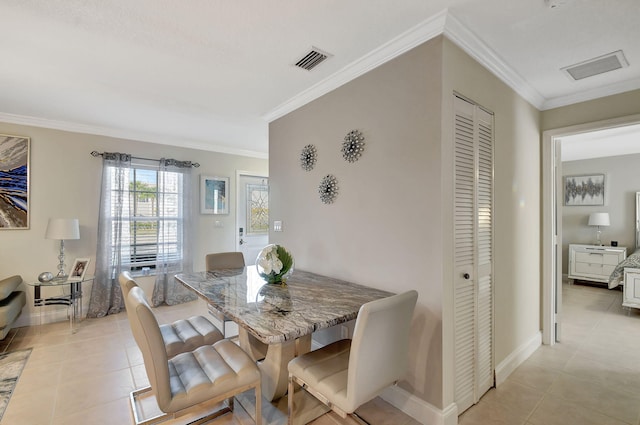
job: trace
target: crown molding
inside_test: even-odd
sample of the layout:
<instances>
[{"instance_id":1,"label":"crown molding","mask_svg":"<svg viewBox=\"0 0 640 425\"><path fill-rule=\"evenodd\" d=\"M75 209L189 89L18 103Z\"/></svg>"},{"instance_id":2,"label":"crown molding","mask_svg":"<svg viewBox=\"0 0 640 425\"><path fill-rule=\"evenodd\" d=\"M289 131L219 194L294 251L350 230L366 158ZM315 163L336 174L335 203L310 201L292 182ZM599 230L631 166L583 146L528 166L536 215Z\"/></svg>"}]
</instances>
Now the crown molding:
<instances>
[{"instance_id":1,"label":"crown molding","mask_svg":"<svg viewBox=\"0 0 640 425\"><path fill-rule=\"evenodd\" d=\"M640 78L632 80L626 81L610 85L600 87L574 94L547 99L542 106L541 110L547 110L600 98L613 95L635 90L640 89Z\"/></svg>"},{"instance_id":2,"label":"crown molding","mask_svg":"<svg viewBox=\"0 0 640 425\"><path fill-rule=\"evenodd\" d=\"M445 8L439 13L417 25L394 39L285 102L261 117L266 121L270 122L291 112L390 60L423 43L439 35L443 34L526 100L540 110L546 100L516 72L503 61L498 55Z\"/></svg>"},{"instance_id":3,"label":"crown molding","mask_svg":"<svg viewBox=\"0 0 640 425\"><path fill-rule=\"evenodd\" d=\"M518 94L538 109L540 110L546 99L538 92L523 78L504 61L485 43L450 13L447 16L446 24L444 32L445 36L511 88Z\"/></svg>"},{"instance_id":4,"label":"crown molding","mask_svg":"<svg viewBox=\"0 0 640 425\"><path fill-rule=\"evenodd\" d=\"M287 114L299 108L333 90L393 59L411 49L441 34L443 31L447 16L447 9L444 10L410 29L388 42L304 91L293 97L262 116L265 121L270 122Z\"/></svg>"},{"instance_id":5,"label":"crown molding","mask_svg":"<svg viewBox=\"0 0 640 425\"><path fill-rule=\"evenodd\" d=\"M192 140L181 138L174 138L156 134L111 128L81 124L35 117L3 113L0 112L0 122L44 128L70 132L103 136L115 138L133 140L150 143L163 145L167 145L234 155L264 159L268 159L268 153L256 151L232 148L228 146L212 144L204 141Z\"/></svg>"}]
</instances>

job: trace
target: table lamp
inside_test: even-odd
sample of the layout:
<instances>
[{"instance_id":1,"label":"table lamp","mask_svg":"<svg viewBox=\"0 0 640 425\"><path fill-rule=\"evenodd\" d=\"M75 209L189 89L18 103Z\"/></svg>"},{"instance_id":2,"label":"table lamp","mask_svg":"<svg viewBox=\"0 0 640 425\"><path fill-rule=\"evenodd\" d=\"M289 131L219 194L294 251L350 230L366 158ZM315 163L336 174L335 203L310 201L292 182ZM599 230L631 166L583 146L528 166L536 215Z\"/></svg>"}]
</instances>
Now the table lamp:
<instances>
[{"instance_id":1,"label":"table lamp","mask_svg":"<svg viewBox=\"0 0 640 425\"><path fill-rule=\"evenodd\" d=\"M79 223L78 219L50 218L47 226L45 238L60 240L60 252L58 257L59 261L58 268L58 272L54 279L60 280L66 279L68 275L66 274L64 261L65 257L64 250L64 240L75 240L79 239Z\"/></svg>"},{"instance_id":2,"label":"table lamp","mask_svg":"<svg viewBox=\"0 0 640 425\"><path fill-rule=\"evenodd\" d=\"M600 226L609 226L610 224L609 213L591 213L589 217L588 226L597 226L596 239L596 245L600 246L604 244L601 243L601 233Z\"/></svg>"}]
</instances>

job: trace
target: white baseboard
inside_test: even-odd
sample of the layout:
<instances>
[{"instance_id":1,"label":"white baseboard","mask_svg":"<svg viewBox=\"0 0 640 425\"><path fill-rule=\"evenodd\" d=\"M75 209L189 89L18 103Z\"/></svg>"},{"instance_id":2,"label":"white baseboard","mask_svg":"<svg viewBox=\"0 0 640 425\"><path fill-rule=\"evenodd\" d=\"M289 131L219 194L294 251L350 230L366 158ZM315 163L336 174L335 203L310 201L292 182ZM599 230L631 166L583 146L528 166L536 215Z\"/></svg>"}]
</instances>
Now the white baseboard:
<instances>
[{"instance_id":1,"label":"white baseboard","mask_svg":"<svg viewBox=\"0 0 640 425\"><path fill-rule=\"evenodd\" d=\"M542 343L542 336L541 332L537 332L536 334L510 354L500 364L496 366L496 386L501 385L515 369L525 361Z\"/></svg>"},{"instance_id":2,"label":"white baseboard","mask_svg":"<svg viewBox=\"0 0 640 425\"><path fill-rule=\"evenodd\" d=\"M381 396L381 398L422 424L435 425L457 425L457 406L453 404L442 410L419 398L413 395L396 385L395 385L384 390Z\"/></svg>"}]
</instances>

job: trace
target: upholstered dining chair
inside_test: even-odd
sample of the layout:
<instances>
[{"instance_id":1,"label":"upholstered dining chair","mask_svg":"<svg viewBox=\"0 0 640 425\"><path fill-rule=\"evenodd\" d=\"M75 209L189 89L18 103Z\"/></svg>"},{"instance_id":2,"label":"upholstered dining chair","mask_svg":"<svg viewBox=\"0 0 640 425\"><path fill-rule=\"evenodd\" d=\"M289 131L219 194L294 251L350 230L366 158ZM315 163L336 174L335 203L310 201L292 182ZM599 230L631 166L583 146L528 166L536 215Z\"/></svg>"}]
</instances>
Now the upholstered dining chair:
<instances>
[{"instance_id":1,"label":"upholstered dining chair","mask_svg":"<svg viewBox=\"0 0 640 425\"><path fill-rule=\"evenodd\" d=\"M223 334L204 316L198 315L185 319L181 319L169 324L160 325L160 329L167 355L170 358L180 353L191 351L203 345L210 345L224 338ZM129 272L125 271L119 275L119 282L125 301L125 309L126 307L126 298L130 290L134 287L139 287L137 283L131 276Z\"/></svg>"},{"instance_id":2,"label":"upholstered dining chair","mask_svg":"<svg viewBox=\"0 0 640 425\"><path fill-rule=\"evenodd\" d=\"M208 272L224 269L243 269L245 266L244 256L242 252L221 252L217 253L210 253L205 256L205 270ZM209 308L209 313L220 323L219 327L225 337L235 337L238 333L236 328L232 328L229 332L227 329L227 325L233 322L227 318L221 313L210 307Z\"/></svg>"},{"instance_id":3,"label":"upholstered dining chair","mask_svg":"<svg viewBox=\"0 0 640 425\"><path fill-rule=\"evenodd\" d=\"M400 380L407 369L408 361L407 354L411 322L418 295L414 289L400 294L366 303L360 308L356 321L352 340L343 339L295 358L288 363L289 377L288 396L289 424L294 424L294 395L295 384L299 384L304 389L344 418L352 414L359 419L354 413L357 408L379 395L383 390Z\"/></svg>"},{"instance_id":4,"label":"upholstered dining chair","mask_svg":"<svg viewBox=\"0 0 640 425\"><path fill-rule=\"evenodd\" d=\"M206 271L210 271L222 269L230 269L241 268L245 267L245 262L244 257L242 252L222 252L218 253L210 253L205 256Z\"/></svg>"},{"instance_id":5,"label":"upholstered dining chair","mask_svg":"<svg viewBox=\"0 0 640 425\"><path fill-rule=\"evenodd\" d=\"M204 345L192 351L179 354L172 358L168 358L160 328L141 288L133 286L128 293L126 301L129 320L133 335L143 357L145 369L150 383L150 387L133 391L129 397L136 425L153 424L189 413L190 408L205 402L215 404L226 401L227 406L189 424L201 424L233 410L233 396L254 388L255 394L255 424L261 425L261 383L260 372L254 361L236 344L226 339L221 340L212 345ZM164 414L145 419L140 417L137 400L142 394L152 392L159 408Z\"/></svg>"}]
</instances>

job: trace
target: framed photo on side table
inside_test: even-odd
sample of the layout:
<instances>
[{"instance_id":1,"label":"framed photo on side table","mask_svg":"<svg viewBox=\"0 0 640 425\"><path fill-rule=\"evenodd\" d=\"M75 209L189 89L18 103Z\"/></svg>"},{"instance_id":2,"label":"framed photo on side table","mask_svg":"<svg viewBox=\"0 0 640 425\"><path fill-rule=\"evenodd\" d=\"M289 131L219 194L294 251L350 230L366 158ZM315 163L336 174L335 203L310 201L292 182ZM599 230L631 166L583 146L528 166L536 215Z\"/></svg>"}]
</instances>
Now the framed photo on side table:
<instances>
[{"instance_id":1,"label":"framed photo on side table","mask_svg":"<svg viewBox=\"0 0 640 425\"><path fill-rule=\"evenodd\" d=\"M200 185L201 192L200 196L201 204L201 214L229 214L229 177L215 177L202 175Z\"/></svg>"},{"instance_id":2,"label":"framed photo on side table","mask_svg":"<svg viewBox=\"0 0 640 425\"><path fill-rule=\"evenodd\" d=\"M74 262L69 274L67 281L72 282L76 281L80 282L84 279L90 260L89 258L77 258Z\"/></svg>"}]
</instances>

